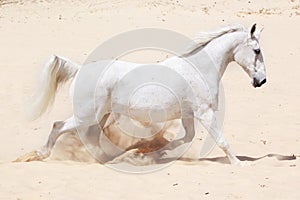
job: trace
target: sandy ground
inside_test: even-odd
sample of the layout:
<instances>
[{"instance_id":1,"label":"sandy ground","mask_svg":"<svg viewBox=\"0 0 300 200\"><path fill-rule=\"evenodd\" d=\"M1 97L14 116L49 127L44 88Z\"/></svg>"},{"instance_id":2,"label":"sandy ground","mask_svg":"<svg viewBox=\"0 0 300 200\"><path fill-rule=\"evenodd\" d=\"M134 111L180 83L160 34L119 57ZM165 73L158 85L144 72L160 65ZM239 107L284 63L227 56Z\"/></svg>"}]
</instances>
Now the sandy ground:
<instances>
[{"instance_id":1,"label":"sandy ground","mask_svg":"<svg viewBox=\"0 0 300 200\"><path fill-rule=\"evenodd\" d=\"M15 1L0 1L0 76L1 80L0 91L1 119L0 148L0 199L155 199L300 199L300 157L300 109L299 58L300 48L300 2L295 0L287 1L272 0L254 1L200 1L192 0L181 1L163 0L157 1L119 0L93 2L92 1L68 1ZM76 151L76 146L69 146L58 146L52 158L45 162L11 163L18 156L41 146L46 140L53 121L66 118L70 115L71 109L67 86L60 91L51 113L33 122L26 121L23 112L24 98L32 92L42 65L51 54L63 55L78 63L82 63L90 52L98 45L112 36L135 28L148 27L156 27L170 29L192 37L199 31L204 31L232 23L240 23L248 27L255 22L266 27L260 39L268 75L268 83L260 89L253 89L247 76L236 64L230 64L223 79L226 97L226 113L223 129L232 149L241 158L252 162L252 166L242 167L232 166L227 163L223 153L217 147L208 158L200 161L178 161L170 166L152 173L137 175L121 173L99 164L87 162L84 152ZM191 153L197 155L197 150Z\"/></svg>"}]
</instances>

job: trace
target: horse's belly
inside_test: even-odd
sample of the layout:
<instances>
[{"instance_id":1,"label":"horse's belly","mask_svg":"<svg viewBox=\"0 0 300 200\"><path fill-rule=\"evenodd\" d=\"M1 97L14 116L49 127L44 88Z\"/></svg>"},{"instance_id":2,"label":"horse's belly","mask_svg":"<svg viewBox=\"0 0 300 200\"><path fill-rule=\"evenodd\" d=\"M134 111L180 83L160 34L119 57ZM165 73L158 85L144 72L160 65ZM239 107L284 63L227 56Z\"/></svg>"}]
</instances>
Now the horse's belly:
<instances>
[{"instance_id":1,"label":"horse's belly","mask_svg":"<svg viewBox=\"0 0 300 200\"><path fill-rule=\"evenodd\" d=\"M163 122L179 118L181 116L181 112L179 108L178 107L171 110L169 109L162 109L158 108L152 109L142 108L136 107L132 107L128 109L127 107L120 105L118 105L118 108L122 108L117 111L113 111L127 116L131 118L144 124L149 124Z\"/></svg>"},{"instance_id":2,"label":"horse's belly","mask_svg":"<svg viewBox=\"0 0 300 200\"><path fill-rule=\"evenodd\" d=\"M177 118L179 118L181 113L180 104L177 97L172 92L165 88L154 85L145 85L145 86L138 88L133 91L122 90L122 92L116 92L112 94L112 111L119 113L124 114L135 120L146 123L150 122L161 122Z\"/></svg>"}]
</instances>

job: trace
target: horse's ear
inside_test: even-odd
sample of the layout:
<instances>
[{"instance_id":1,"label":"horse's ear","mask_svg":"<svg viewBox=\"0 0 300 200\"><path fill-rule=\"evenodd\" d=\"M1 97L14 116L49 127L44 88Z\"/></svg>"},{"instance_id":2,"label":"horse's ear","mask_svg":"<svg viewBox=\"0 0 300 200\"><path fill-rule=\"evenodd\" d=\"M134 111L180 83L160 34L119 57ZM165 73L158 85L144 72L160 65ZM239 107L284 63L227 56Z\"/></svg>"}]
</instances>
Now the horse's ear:
<instances>
[{"instance_id":1,"label":"horse's ear","mask_svg":"<svg viewBox=\"0 0 300 200\"><path fill-rule=\"evenodd\" d=\"M256 24L253 24L250 30L249 38L253 38L256 28Z\"/></svg>"},{"instance_id":2,"label":"horse's ear","mask_svg":"<svg viewBox=\"0 0 300 200\"><path fill-rule=\"evenodd\" d=\"M257 31L255 31L254 36L259 40L261 32L263 31L264 27L262 27Z\"/></svg>"}]
</instances>

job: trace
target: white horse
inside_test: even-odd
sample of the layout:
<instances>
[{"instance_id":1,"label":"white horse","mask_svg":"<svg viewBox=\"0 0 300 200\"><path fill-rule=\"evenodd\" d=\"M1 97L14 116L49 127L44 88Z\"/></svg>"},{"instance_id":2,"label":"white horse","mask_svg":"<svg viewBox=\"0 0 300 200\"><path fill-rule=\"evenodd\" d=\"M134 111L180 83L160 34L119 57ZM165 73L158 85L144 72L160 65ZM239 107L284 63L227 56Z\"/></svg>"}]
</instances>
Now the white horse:
<instances>
[{"instance_id":1,"label":"white horse","mask_svg":"<svg viewBox=\"0 0 300 200\"><path fill-rule=\"evenodd\" d=\"M255 24L248 30L239 25L225 27L213 32L206 33L199 42L183 55L170 58L154 66L126 62L117 60L111 61L105 60L92 63L81 67L67 59L55 56L48 61L42 74L42 82L38 91L31 101L33 117L37 118L47 110L49 104L53 102L58 86L70 79L74 78L71 88L71 94L73 99L74 115L67 120L55 122L46 145L35 151L31 157L23 160L41 160L48 157L58 137L67 132L77 132L83 141L94 154L99 161L105 163L111 159L99 145L99 136L101 131L95 131L92 139L88 136L89 130L96 127L100 124L101 129L114 123L120 115L124 115L137 121L144 125L149 124L153 125L170 120L180 119L186 133L185 137L171 142L162 149L166 150L175 148L192 140L195 134L194 125L194 118L198 119L211 135L217 144L225 153L232 164L241 164L238 158L234 155L216 122L215 112L218 106L218 93L219 83L228 64L233 61L237 62L250 77L254 87L259 87L266 82L266 74L263 59L258 40L262 29L257 30ZM143 79L164 81L161 76L153 72L157 66L165 78L172 79L165 83L176 94L167 96L160 85L152 85L132 95L130 90L135 85L134 80L126 78L127 74L134 72L144 72ZM181 78L166 77L169 72L174 72ZM112 112L117 117L107 120Z\"/></svg>"}]
</instances>

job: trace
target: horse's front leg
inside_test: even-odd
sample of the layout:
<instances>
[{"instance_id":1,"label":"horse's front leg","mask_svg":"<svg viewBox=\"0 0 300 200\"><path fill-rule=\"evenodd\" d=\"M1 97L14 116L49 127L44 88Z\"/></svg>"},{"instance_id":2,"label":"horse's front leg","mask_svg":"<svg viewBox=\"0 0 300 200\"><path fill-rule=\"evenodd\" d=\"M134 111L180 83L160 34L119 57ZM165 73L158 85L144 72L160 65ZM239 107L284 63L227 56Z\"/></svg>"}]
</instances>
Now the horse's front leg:
<instances>
[{"instance_id":1,"label":"horse's front leg","mask_svg":"<svg viewBox=\"0 0 300 200\"><path fill-rule=\"evenodd\" d=\"M185 134L183 138L181 138L171 141L160 150L160 154L170 156L171 153L172 155L172 150L182 145L192 142L193 139L195 135L194 114L190 114L186 116L183 116L181 120L181 121L185 131Z\"/></svg>"},{"instance_id":2,"label":"horse's front leg","mask_svg":"<svg viewBox=\"0 0 300 200\"><path fill-rule=\"evenodd\" d=\"M222 132L218 127L215 114L213 110L212 109L208 109L207 111L199 115L199 119L201 123L213 138L218 146L222 149L230 161L231 164L241 165L241 161L237 158L231 150Z\"/></svg>"}]
</instances>

